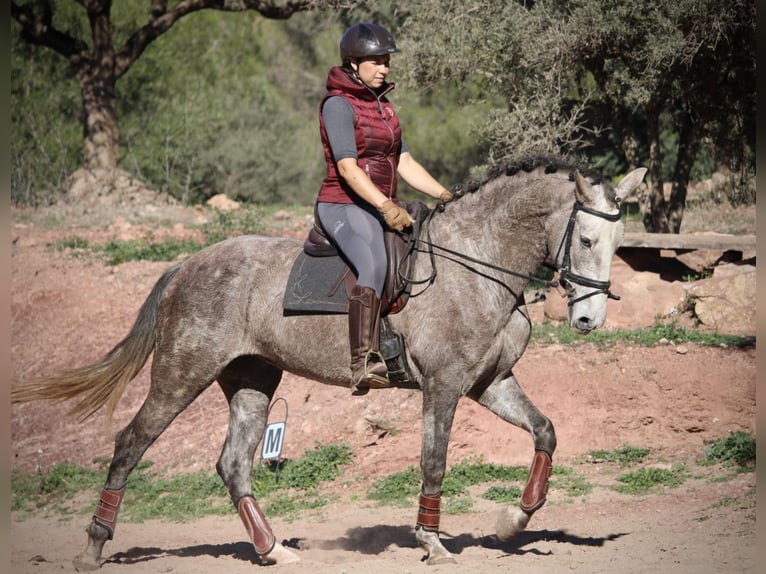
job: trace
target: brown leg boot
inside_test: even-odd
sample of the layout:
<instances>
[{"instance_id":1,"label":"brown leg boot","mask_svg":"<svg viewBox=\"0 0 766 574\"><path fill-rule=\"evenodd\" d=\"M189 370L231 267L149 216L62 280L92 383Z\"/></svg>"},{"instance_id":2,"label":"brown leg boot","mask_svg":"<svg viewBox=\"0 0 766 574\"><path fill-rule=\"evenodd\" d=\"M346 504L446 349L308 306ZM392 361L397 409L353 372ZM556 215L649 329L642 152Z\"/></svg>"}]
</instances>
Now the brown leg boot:
<instances>
[{"instance_id":1,"label":"brown leg boot","mask_svg":"<svg viewBox=\"0 0 766 574\"><path fill-rule=\"evenodd\" d=\"M358 395L366 394L372 386L382 388L390 386L390 382L387 377L387 369L384 361L378 350L379 338L379 323L380 301L372 288L355 285L352 289L349 299L349 336L351 355L351 365L352 377L350 387L353 394Z\"/></svg>"}]
</instances>

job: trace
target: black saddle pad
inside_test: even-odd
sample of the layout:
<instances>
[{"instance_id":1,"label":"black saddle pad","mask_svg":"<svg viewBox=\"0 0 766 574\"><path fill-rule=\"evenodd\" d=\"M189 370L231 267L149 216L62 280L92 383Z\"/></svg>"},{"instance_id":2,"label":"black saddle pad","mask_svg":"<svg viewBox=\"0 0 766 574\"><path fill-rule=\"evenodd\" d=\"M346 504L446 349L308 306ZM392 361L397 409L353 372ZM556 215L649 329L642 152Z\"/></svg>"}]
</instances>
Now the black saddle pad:
<instances>
[{"instance_id":1,"label":"black saddle pad","mask_svg":"<svg viewBox=\"0 0 766 574\"><path fill-rule=\"evenodd\" d=\"M301 250L293 265L285 291L283 305L285 314L347 314L348 299L344 282L338 280L342 272L347 268L345 262L338 256L316 257L310 256Z\"/></svg>"}]
</instances>

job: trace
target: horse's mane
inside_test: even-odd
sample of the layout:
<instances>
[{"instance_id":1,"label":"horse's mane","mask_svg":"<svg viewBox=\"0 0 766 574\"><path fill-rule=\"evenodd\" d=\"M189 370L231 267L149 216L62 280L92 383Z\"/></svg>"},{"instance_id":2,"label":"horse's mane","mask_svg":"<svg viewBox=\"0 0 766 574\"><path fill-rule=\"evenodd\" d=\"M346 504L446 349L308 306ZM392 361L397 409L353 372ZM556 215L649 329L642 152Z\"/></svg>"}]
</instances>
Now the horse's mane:
<instances>
[{"instance_id":1,"label":"horse's mane","mask_svg":"<svg viewBox=\"0 0 766 574\"><path fill-rule=\"evenodd\" d=\"M503 165L496 165L489 168L481 178L471 180L454 186L453 193L457 199L468 193L473 193L489 182L501 176L513 176L521 172L529 173L543 166L545 174L550 174L564 171L569 173L570 180L574 181L574 171L577 170L593 184L601 182L601 176L593 172L590 168L578 165L565 157L550 155L537 155L535 156L527 156L510 161Z\"/></svg>"}]
</instances>

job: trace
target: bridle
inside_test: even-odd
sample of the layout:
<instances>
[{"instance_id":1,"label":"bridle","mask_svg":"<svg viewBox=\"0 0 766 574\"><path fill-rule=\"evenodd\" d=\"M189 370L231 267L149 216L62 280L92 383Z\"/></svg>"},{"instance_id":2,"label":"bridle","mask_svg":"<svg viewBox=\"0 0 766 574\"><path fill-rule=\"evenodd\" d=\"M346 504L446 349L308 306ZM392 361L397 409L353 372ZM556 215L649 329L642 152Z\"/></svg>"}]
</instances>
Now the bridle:
<instances>
[{"instance_id":1,"label":"bridle","mask_svg":"<svg viewBox=\"0 0 766 574\"><path fill-rule=\"evenodd\" d=\"M536 282L548 287L556 288L560 285L565 289L569 297L568 306L598 294L606 294L609 299L619 300L620 296L613 294L610 290L611 282L592 279L570 272L569 268L571 261L570 253L576 216L579 211L613 222L619 221L621 217L620 211L614 214L602 212L585 206L580 201L575 201L563 236L554 261L558 261L563 249L563 257L561 265L557 267L552 263L545 262L545 265L554 269L559 275L558 280L548 280L514 271L500 266L495 265L430 242L430 222L435 212L444 210L444 203L440 205L429 213L424 225L428 239L422 239L419 233L413 233L410 239L411 244L410 251L420 251L420 244L426 245L431 264L432 273L428 277L420 281L405 277L399 272L400 277L408 286L408 290L414 285L426 285L419 293L410 293L409 297L414 297L423 293L435 280L437 274L434 249L438 250L460 259L500 272ZM575 299L570 299L573 291L572 283L594 289L594 290Z\"/></svg>"},{"instance_id":2,"label":"bridle","mask_svg":"<svg viewBox=\"0 0 766 574\"><path fill-rule=\"evenodd\" d=\"M570 255L574 226L577 213L579 211L613 222L619 221L621 216L620 210L613 214L603 212L584 206L580 201L575 201L564 235L557 251L555 261L558 261L562 250L564 251L561 266L557 269L559 276L558 282L566 291L569 296L573 290L571 283L590 288L594 290L575 299L569 299L568 306L572 306L578 302L598 294L606 294L609 299L619 300L620 296L613 294L609 289L612 282L591 279L569 271L570 263Z\"/></svg>"}]
</instances>

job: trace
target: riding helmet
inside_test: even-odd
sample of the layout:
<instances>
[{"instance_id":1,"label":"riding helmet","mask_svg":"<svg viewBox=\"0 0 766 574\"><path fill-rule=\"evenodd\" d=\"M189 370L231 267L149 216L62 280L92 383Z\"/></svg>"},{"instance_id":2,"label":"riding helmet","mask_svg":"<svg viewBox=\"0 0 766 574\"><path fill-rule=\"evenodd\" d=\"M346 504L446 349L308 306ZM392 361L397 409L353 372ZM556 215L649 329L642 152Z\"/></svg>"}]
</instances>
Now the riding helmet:
<instances>
[{"instance_id":1,"label":"riding helmet","mask_svg":"<svg viewBox=\"0 0 766 574\"><path fill-rule=\"evenodd\" d=\"M352 58L360 58L399 52L393 37L386 29L379 25L368 22L363 22L354 25L347 29L340 41L340 54L342 62L346 63Z\"/></svg>"}]
</instances>

